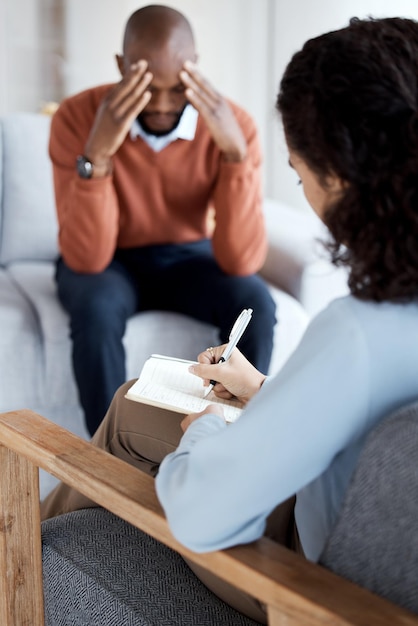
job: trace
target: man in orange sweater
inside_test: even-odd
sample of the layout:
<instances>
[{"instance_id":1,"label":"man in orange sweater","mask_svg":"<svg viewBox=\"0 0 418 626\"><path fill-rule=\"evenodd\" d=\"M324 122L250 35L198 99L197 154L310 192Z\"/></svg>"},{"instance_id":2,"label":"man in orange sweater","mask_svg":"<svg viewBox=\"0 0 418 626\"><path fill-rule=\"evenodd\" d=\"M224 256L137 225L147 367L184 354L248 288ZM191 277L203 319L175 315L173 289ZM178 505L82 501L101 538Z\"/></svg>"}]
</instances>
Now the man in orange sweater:
<instances>
[{"instance_id":1,"label":"man in orange sweater","mask_svg":"<svg viewBox=\"0 0 418 626\"><path fill-rule=\"evenodd\" d=\"M217 93L195 68L197 58L191 26L182 14L170 8L156 5L136 10L126 24L122 56L116 57L122 78L117 84L92 88L63 101L52 119L50 143L59 226L60 255L56 275L59 298L70 315L74 371L89 433L93 434L103 418L116 389L125 381L125 356L122 340L128 318L138 311L150 309L177 311L219 327L221 342L226 341L233 322L243 308L254 308L253 319L240 343L240 349L260 371L267 373L272 351L275 306L265 284L256 273L264 262L267 245L262 209L261 158L258 135L254 123L246 112ZM208 212L214 209L214 226L210 229Z\"/></svg>"}]
</instances>

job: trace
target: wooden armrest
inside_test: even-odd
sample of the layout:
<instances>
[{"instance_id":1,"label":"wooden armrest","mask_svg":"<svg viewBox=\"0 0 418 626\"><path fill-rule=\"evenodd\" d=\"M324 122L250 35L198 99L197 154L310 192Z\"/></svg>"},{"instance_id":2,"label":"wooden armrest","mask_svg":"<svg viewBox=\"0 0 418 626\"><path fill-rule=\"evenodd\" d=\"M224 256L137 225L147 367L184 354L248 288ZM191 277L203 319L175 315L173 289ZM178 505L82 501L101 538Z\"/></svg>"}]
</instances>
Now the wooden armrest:
<instances>
[{"instance_id":1,"label":"wooden armrest","mask_svg":"<svg viewBox=\"0 0 418 626\"><path fill-rule=\"evenodd\" d=\"M40 528L38 466L117 515L226 581L257 598L268 607L268 623L272 625L331 624L388 626L418 624L417 617L265 538L250 544L205 554L193 553L177 542L171 533L155 492L153 479L123 461L112 456L30 410L21 410L0 414L0 505L1 509L0 537L0 597L8 600L0 604L0 623L4 626L27 624L43 624L42 562Z\"/></svg>"}]
</instances>

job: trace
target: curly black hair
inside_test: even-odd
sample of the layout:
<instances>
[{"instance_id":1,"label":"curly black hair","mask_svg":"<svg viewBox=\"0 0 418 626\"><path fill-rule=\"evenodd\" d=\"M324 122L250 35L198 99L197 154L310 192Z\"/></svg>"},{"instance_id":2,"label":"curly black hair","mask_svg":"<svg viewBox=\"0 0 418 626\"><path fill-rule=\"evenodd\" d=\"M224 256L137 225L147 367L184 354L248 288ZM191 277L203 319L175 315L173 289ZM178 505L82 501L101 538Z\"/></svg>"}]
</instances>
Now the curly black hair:
<instances>
[{"instance_id":1,"label":"curly black hair","mask_svg":"<svg viewBox=\"0 0 418 626\"><path fill-rule=\"evenodd\" d=\"M343 196L325 211L324 219L332 238L327 244L333 263L349 267L349 286L352 293L359 298L378 301L407 301L418 297L418 22L405 18L364 19L353 18L347 27L309 40L292 58L283 75L277 100L277 108L281 116L288 146L314 171L324 186L328 175L336 175L347 183Z\"/></svg>"}]
</instances>

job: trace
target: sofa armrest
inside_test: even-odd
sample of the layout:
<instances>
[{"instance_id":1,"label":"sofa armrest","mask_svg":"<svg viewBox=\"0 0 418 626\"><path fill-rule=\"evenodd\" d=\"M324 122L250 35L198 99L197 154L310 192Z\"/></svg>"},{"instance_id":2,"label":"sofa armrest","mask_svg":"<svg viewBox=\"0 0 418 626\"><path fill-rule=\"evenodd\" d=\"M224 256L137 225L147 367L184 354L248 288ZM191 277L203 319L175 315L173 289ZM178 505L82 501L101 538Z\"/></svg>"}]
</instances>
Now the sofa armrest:
<instances>
[{"instance_id":1,"label":"sofa armrest","mask_svg":"<svg viewBox=\"0 0 418 626\"><path fill-rule=\"evenodd\" d=\"M172 535L156 495L153 478L27 409L0 414L0 490L1 530L0 593L8 600L0 605L0 619L4 626L26 623L43 624L42 563L39 512L39 493L35 476L36 468L41 467L107 509L221 578L257 598L267 606L269 625L327 624L390 625L394 623L417 624L417 618L407 612L265 538L250 544L205 554L193 553L177 542Z\"/></svg>"}]
</instances>

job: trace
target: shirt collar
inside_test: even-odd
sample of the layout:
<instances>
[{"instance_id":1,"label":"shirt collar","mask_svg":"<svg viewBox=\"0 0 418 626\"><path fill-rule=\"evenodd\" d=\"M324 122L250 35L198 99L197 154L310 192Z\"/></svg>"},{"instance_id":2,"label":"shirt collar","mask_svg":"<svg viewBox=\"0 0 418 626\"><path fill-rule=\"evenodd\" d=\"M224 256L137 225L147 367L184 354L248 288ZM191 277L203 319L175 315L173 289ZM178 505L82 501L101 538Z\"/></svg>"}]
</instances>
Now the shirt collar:
<instances>
[{"instance_id":1,"label":"shirt collar","mask_svg":"<svg viewBox=\"0 0 418 626\"><path fill-rule=\"evenodd\" d=\"M191 104L187 104L182 114L178 126L166 135L160 136L156 136L145 132L137 120L135 119L132 125L130 133L131 139L135 140L139 135L154 151L159 152L168 145L178 139L182 139L190 141L194 139L198 120L198 112Z\"/></svg>"}]
</instances>

